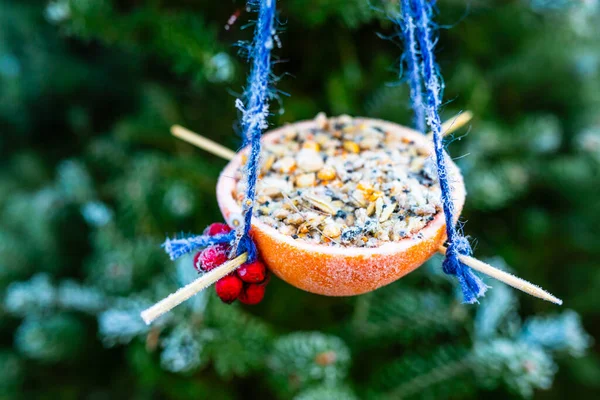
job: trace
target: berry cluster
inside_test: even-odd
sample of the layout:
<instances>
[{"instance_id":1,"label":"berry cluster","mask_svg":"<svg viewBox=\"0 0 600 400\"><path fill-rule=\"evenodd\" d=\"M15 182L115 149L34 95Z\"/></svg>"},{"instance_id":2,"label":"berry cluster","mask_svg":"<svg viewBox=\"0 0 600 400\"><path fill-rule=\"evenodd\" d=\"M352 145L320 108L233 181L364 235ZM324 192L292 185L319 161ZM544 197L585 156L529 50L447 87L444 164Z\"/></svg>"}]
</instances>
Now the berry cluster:
<instances>
[{"instance_id":1,"label":"berry cluster","mask_svg":"<svg viewBox=\"0 0 600 400\"><path fill-rule=\"evenodd\" d=\"M258 304L264 297L265 289L269 279L266 267L259 259L251 263L246 263L242 265L234 272L220 279L215 285L216 293L222 301L228 304L233 302L237 299L242 303L251 305ZM230 248L229 244L218 244L212 245L197 253L194 258L194 268L199 272L207 272L219 266L227 261ZM228 225L221 223L212 223L203 233L211 236L228 233L232 230Z\"/></svg>"}]
</instances>

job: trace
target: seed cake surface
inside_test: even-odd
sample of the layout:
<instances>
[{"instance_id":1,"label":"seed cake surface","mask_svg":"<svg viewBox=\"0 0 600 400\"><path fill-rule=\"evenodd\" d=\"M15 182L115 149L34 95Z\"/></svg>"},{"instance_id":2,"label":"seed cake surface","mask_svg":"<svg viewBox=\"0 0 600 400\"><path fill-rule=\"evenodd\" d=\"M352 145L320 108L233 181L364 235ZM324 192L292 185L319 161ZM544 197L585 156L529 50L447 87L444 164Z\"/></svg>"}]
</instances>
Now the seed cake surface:
<instances>
[{"instance_id":1,"label":"seed cake surface","mask_svg":"<svg viewBox=\"0 0 600 400\"><path fill-rule=\"evenodd\" d=\"M377 247L384 243L419 236L419 232L441 211L440 191L435 170L435 164L428 150L403 137L391 133L373 123L368 123L345 116L330 119L320 113L316 118L316 127L303 130L291 130L273 142L264 143L261 158L261 174L257 187L257 201L254 217L284 234L310 243L346 247ZM238 171L235 197L240 204L244 197L245 187L242 171Z\"/></svg>"}]
</instances>

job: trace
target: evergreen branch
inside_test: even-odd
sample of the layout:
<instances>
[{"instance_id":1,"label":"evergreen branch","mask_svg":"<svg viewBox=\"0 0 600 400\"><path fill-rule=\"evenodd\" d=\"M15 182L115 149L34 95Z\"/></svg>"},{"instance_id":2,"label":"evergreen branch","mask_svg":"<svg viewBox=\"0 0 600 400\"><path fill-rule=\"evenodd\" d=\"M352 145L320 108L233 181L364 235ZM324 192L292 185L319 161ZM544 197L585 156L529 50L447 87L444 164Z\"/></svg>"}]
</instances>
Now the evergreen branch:
<instances>
[{"instance_id":1,"label":"evergreen branch","mask_svg":"<svg viewBox=\"0 0 600 400\"><path fill-rule=\"evenodd\" d=\"M463 347L447 346L442 346L428 354L416 354L404 356L398 360L383 366L374 373L367 387L372 395L371 397L377 399L432 398L444 398L455 396L461 392L471 392L475 387L470 375L474 366L472 353Z\"/></svg>"},{"instance_id":2,"label":"evergreen branch","mask_svg":"<svg viewBox=\"0 0 600 400\"><path fill-rule=\"evenodd\" d=\"M395 399L401 399L408 398L417 394L421 393L425 390L435 385L440 385L461 375L466 374L472 370L473 366L470 355L462 359L436 367L401 384L391 391L385 394L384 398Z\"/></svg>"},{"instance_id":3,"label":"evergreen branch","mask_svg":"<svg viewBox=\"0 0 600 400\"><path fill-rule=\"evenodd\" d=\"M54 17L54 22L59 23L65 27L67 33L88 40L97 40L107 45L116 45L128 49L134 49L141 53L166 58L176 72L182 74L193 73L198 81L204 79L217 82L225 82L233 79L233 61L227 54L220 51L215 29L209 26L196 13L161 9L154 5L140 5L127 12L118 11L110 2L102 0L65 0L60 3L67 10Z\"/></svg>"},{"instance_id":4,"label":"evergreen branch","mask_svg":"<svg viewBox=\"0 0 600 400\"><path fill-rule=\"evenodd\" d=\"M436 292L427 291L423 292L405 288L399 288L396 284L388 288L383 288L376 292L369 294L358 299L352 324L352 330L355 334L356 338L370 345L381 345L388 342L383 339L407 342L429 337L441 332L452 332L466 320L467 314L462 312L454 312L450 299Z\"/></svg>"}]
</instances>

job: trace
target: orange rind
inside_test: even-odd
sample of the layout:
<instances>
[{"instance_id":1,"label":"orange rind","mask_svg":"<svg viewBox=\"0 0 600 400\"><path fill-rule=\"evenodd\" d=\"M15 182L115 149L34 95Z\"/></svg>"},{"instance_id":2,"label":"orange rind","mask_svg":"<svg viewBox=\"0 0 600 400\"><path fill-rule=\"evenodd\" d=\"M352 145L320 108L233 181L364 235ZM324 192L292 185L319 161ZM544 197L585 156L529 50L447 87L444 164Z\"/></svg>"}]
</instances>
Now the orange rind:
<instances>
[{"instance_id":1,"label":"orange rind","mask_svg":"<svg viewBox=\"0 0 600 400\"><path fill-rule=\"evenodd\" d=\"M446 238L444 213L439 211L427 225L412 237L393 242L387 242L376 248L336 247L325 244L312 244L281 233L253 217L251 233L262 259L273 273L286 282L305 291L328 296L352 296L369 292L395 281L419 267L439 250ZM244 149L233 158L220 174L216 190L218 204L225 219L230 224L241 215L241 208L234 197L236 172L242 167L247 150ZM432 155L432 144L425 135L411 129L385 121L363 118L354 118L358 123L373 124L385 130L386 134L408 139ZM466 196L463 178L458 168L451 159L447 157L448 172L453 186L453 197L456 219L460 215ZM263 143L272 142L292 130L303 130L316 127L316 121L310 120L287 125L281 128L265 133L262 138Z\"/></svg>"}]
</instances>

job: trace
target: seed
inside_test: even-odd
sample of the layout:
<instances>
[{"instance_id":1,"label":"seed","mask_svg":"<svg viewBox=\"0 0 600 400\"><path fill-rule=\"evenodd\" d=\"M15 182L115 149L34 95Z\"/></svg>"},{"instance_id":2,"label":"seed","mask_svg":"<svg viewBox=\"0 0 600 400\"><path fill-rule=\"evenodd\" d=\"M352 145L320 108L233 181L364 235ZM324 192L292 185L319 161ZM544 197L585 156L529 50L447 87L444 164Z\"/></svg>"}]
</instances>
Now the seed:
<instances>
[{"instance_id":1,"label":"seed","mask_svg":"<svg viewBox=\"0 0 600 400\"><path fill-rule=\"evenodd\" d=\"M336 218L346 218L347 214L346 212L340 209L340 210L337 211L335 215Z\"/></svg>"},{"instance_id":2,"label":"seed","mask_svg":"<svg viewBox=\"0 0 600 400\"><path fill-rule=\"evenodd\" d=\"M350 227L343 230L341 235L341 239L343 243L348 243L355 240L362 232L362 230L358 227Z\"/></svg>"},{"instance_id":3,"label":"seed","mask_svg":"<svg viewBox=\"0 0 600 400\"><path fill-rule=\"evenodd\" d=\"M381 191L375 190L368 196L368 199L371 201L375 201L383 196L385 194Z\"/></svg>"},{"instance_id":4,"label":"seed","mask_svg":"<svg viewBox=\"0 0 600 400\"><path fill-rule=\"evenodd\" d=\"M295 206L294 202L286 201L287 202L283 203L282 208L286 210L291 212L292 211L297 211Z\"/></svg>"},{"instance_id":5,"label":"seed","mask_svg":"<svg viewBox=\"0 0 600 400\"><path fill-rule=\"evenodd\" d=\"M333 148L335 149L338 145L337 140L333 140L329 134L319 133L315 135L315 141L319 146L321 148Z\"/></svg>"},{"instance_id":6,"label":"seed","mask_svg":"<svg viewBox=\"0 0 600 400\"><path fill-rule=\"evenodd\" d=\"M376 203L372 201L371 201L368 206L366 211L368 216L372 216L375 211L376 205Z\"/></svg>"},{"instance_id":7,"label":"seed","mask_svg":"<svg viewBox=\"0 0 600 400\"><path fill-rule=\"evenodd\" d=\"M327 130L329 125L329 122L325 113L323 112L319 112L315 118L315 121L318 128L322 130Z\"/></svg>"},{"instance_id":8,"label":"seed","mask_svg":"<svg viewBox=\"0 0 600 400\"><path fill-rule=\"evenodd\" d=\"M377 247L379 243L378 243L377 239L373 238L371 238L367 241L366 246L367 247L372 248Z\"/></svg>"},{"instance_id":9,"label":"seed","mask_svg":"<svg viewBox=\"0 0 600 400\"><path fill-rule=\"evenodd\" d=\"M320 144L314 141L307 141L302 144L302 148L305 149L316 151L320 151Z\"/></svg>"},{"instance_id":10,"label":"seed","mask_svg":"<svg viewBox=\"0 0 600 400\"><path fill-rule=\"evenodd\" d=\"M344 141L343 146L344 149L349 152L352 153L356 154L359 153L360 149L358 144L352 141Z\"/></svg>"},{"instance_id":11,"label":"seed","mask_svg":"<svg viewBox=\"0 0 600 400\"><path fill-rule=\"evenodd\" d=\"M384 202L382 198L378 198L375 203L375 213L378 219L382 217L381 216L383 211Z\"/></svg>"},{"instance_id":12,"label":"seed","mask_svg":"<svg viewBox=\"0 0 600 400\"><path fill-rule=\"evenodd\" d=\"M270 144L269 147L269 151L277 157L283 157L287 154L289 154L289 149L287 146L279 144ZM288 132L294 136L296 135L296 134L293 130Z\"/></svg>"},{"instance_id":13,"label":"seed","mask_svg":"<svg viewBox=\"0 0 600 400\"><path fill-rule=\"evenodd\" d=\"M310 227L315 227L317 226L327 217L312 211L307 211L309 212L304 213L304 217L307 222L312 226Z\"/></svg>"},{"instance_id":14,"label":"seed","mask_svg":"<svg viewBox=\"0 0 600 400\"><path fill-rule=\"evenodd\" d=\"M290 225L282 225L282 226L278 228L279 232L285 235L292 236L296 234L297 234L297 229L294 227Z\"/></svg>"},{"instance_id":15,"label":"seed","mask_svg":"<svg viewBox=\"0 0 600 400\"><path fill-rule=\"evenodd\" d=\"M316 177L314 173L307 173L309 174L304 174L296 176L296 182L295 182L297 187L302 188L310 187L314 186L316 181Z\"/></svg>"},{"instance_id":16,"label":"seed","mask_svg":"<svg viewBox=\"0 0 600 400\"><path fill-rule=\"evenodd\" d=\"M360 143L360 147L361 149L372 150L377 148L381 142L382 141L378 138L374 137L364 138Z\"/></svg>"},{"instance_id":17,"label":"seed","mask_svg":"<svg viewBox=\"0 0 600 400\"><path fill-rule=\"evenodd\" d=\"M334 168L330 166L325 166L317 173L317 177L321 180L331 180L335 178L336 176L336 172Z\"/></svg>"},{"instance_id":18,"label":"seed","mask_svg":"<svg viewBox=\"0 0 600 400\"><path fill-rule=\"evenodd\" d=\"M383 241L389 241L390 239L388 230L383 230L383 229L376 232L375 237L380 240Z\"/></svg>"},{"instance_id":19,"label":"seed","mask_svg":"<svg viewBox=\"0 0 600 400\"><path fill-rule=\"evenodd\" d=\"M414 158L411 163L410 166L410 171L413 172L418 172L422 170L424 168L426 159L422 158Z\"/></svg>"},{"instance_id":20,"label":"seed","mask_svg":"<svg viewBox=\"0 0 600 400\"><path fill-rule=\"evenodd\" d=\"M279 172L283 174L288 174L293 170L296 165L296 161L293 157L287 156L285 156L273 164L273 168Z\"/></svg>"},{"instance_id":21,"label":"seed","mask_svg":"<svg viewBox=\"0 0 600 400\"><path fill-rule=\"evenodd\" d=\"M363 225L363 231L371 233L375 233L378 227L378 226L377 222L373 219L369 219L371 218L367 219L366 219Z\"/></svg>"},{"instance_id":22,"label":"seed","mask_svg":"<svg viewBox=\"0 0 600 400\"><path fill-rule=\"evenodd\" d=\"M363 224L367 219L366 209L364 208L360 208L355 210L355 214L354 212L356 218L357 224Z\"/></svg>"},{"instance_id":23,"label":"seed","mask_svg":"<svg viewBox=\"0 0 600 400\"><path fill-rule=\"evenodd\" d=\"M317 151L310 149L303 149L296 155L296 161L298 168L306 172L315 172L320 170L324 165L323 159L321 155Z\"/></svg>"},{"instance_id":24,"label":"seed","mask_svg":"<svg viewBox=\"0 0 600 400\"><path fill-rule=\"evenodd\" d=\"M304 200L305 200L314 207L332 215L336 214L337 210L332 206L330 202L323 198L309 193L304 193L302 196Z\"/></svg>"},{"instance_id":25,"label":"seed","mask_svg":"<svg viewBox=\"0 0 600 400\"><path fill-rule=\"evenodd\" d=\"M264 204L268 203L271 199L269 196L265 195L259 195L256 200L260 204Z\"/></svg>"},{"instance_id":26,"label":"seed","mask_svg":"<svg viewBox=\"0 0 600 400\"><path fill-rule=\"evenodd\" d=\"M303 234L310 232L311 228L310 224L307 222L305 222L299 226L298 229L298 233Z\"/></svg>"},{"instance_id":27,"label":"seed","mask_svg":"<svg viewBox=\"0 0 600 400\"><path fill-rule=\"evenodd\" d=\"M331 202L332 207L336 208L337 210L341 209L344 205L344 202L340 200L335 200Z\"/></svg>"},{"instance_id":28,"label":"seed","mask_svg":"<svg viewBox=\"0 0 600 400\"><path fill-rule=\"evenodd\" d=\"M341 228L339 224L335 223L330 223L326 225L325 226L322 231L324 236L331 238L336 238L340 236L341 234Z\"/></svg>"},{"instance_id":29,"label":"seed","mask_svg":"<svg viewBox=\"0 0 600 400\"><path fill-rule=\"evenodd\" d=\"M355 224L356 220L355 216L352 214L348 214L345 219L346 225L351 226L353 226Z\"/></svg>"},{"instance_id":30,"label":"seed","mask_svg":"<svg viewBox=\"0 0 600 400\"><path fill-rule=\"evenodd\" d=\"M373 186L369 183L365 182L361 182L357 185L357 189L360 190L367 192L367 194L369 194L373 192Z\"/></svg>"},{"instance_id":31,"label":"seed","mask_svg":"<svg viewBox=\"0 0 600 400\"><path fill-rule=\"evenodd\" d=\"M353 123L353 118L350 116L346 114L341 114L336 120L336 122L344 125L348 125Z\"/></svg>"},{"instance_id":32,"label":"seed","mask_svg":"<svg viewBox=\"0 0 600 400\"><path fill-rule=\"evenodd\" d=\"M283 179L266 177L258 182L257 189L258 193L263 194L261 195L269 196L273 198L282 194L291 192L292 188L291 183Z\"/></svg>"},{"instance_id":33,"label":"seed","mask_svg":"<svg viewBox=\"0 0 600 400\"><path fill-rule=\"evenodd\" d=\"M394 233L401 237L402 237L406 236L407 228L408 227L406 222L405 220L403 221L399 221L394 224L391 230Z\"/></svg>"},{"instance_id":34,"label":"seed","mask_svg":"<svg viewBox=\"0 0 600 400\"><path fill-rule=\"evenodd\" d=\"M274 211L272 215L273 215L273 217L277 219L282 220L286 218L290 215L290 211L286 209L282 208L279 208Z\"/></svg>"},{"instance_id":35,"label":"seed","mask_svg":"<svg viewBox=\"0 0 600 400\"><path fill-rule=\"evenodd\" d=\"M350 134L357 131L359 129L355 126L351 125L344 125L342 129L342 132L345 134Z\"/></svg>"},{"instance_id":36,"label":"seed","mask_svg":"<svg viewBox=\"0 0 600 400\"><path fill-rule=\"evenodd\" d=\"M295 214L290 214L286 219L285 217L285 222L286 224L299 225L303 222L304 222L304 217L299 213L293 213Z\"/></svg>"},{"instance_id":37,"label":"seed","mask_svg":"<svg viewBox=\"0 0 600 400\"><path fill-rule=\"evenodd\" d=\"M361 207L365 207L367 203L366 200L365 196L363 191L359 190L355 190L352 194L351 198L357 205Z\"/></svg>"},{"instance_id":38,"label":"seed","mask_svg":"<svg viewBox=\"0 0 600 400\"><path fill-rule=\"evenodd\" d=\"M394 204L388 204L387 207L384 208L379 219L379 222L384 222L388 220L392 214L396 207L396 203L392 203Z\"/></svg>"},{"instance_id":39,"label":"seed","mask_svg":"<svg viewBox=\"0 0 600 400\"><path fill-rule=\"evenodd\" d=\"M265 174L270 170L274 163L276 158L274 155L269 155L264 162L261 168L262 175L263 174Z\"/></svg>"},{"instance_id":40,"label":"seed","mask_svg":"<svg viewBox=\"0 0 600 400\"><path fill-rule=\"evenodd\" d=\"M407 219L409 233L412 233L422 229L425 224L421 218L416 218L412 217Z\"/></svg>"},{"instance_id":41,"label":"seed","mask_svg":"<svg viewBox=\"0 0 600 400\"><path fill-rule=\"evenodd\" d=\"M259 207L258 210L261 215L268 216L270 214L270 210L269 207L263 206L264 207Z\"/></svg>"},{"instance_id":42,"label":"seed","mask_svg":"<svg viewBox=\"0 0 600 400\"><path fill-rule=\"evenodd\" d=\"M415 207L413 211L414 211L416 215L423 215L434 214L436 210L435 206L431 204L426 204L426 205Z\"/></svg>"}]
</instances>

